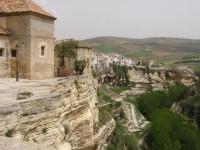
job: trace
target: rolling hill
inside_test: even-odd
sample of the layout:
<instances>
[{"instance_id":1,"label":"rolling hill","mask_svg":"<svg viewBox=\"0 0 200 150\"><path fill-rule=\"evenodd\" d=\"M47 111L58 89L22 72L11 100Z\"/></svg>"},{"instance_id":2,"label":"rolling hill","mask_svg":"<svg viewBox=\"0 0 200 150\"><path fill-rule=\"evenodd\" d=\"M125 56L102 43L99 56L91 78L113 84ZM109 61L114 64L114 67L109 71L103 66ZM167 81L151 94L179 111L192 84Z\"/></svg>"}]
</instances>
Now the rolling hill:
<instances>
[{"instance_id":1,"label":"rolling hill","mask_svg":"<svg viewBox=\"0 0 200 150\"><path fill-rule=\"evenodd\" d=\"M176 54L180 55L191 54L196 54L194 53L200 54L200 40L187 39L173 38L162 38L164 37L159 38L155 38L135 39L128 38L114 37L96 37L98 38L94 38L81 41L81 44L85 45L92 46L96 51L106 53L119 53L125 55L125 56L134 57L152 58L159 57L164 57Z\"/></svg>"}]
</instances>

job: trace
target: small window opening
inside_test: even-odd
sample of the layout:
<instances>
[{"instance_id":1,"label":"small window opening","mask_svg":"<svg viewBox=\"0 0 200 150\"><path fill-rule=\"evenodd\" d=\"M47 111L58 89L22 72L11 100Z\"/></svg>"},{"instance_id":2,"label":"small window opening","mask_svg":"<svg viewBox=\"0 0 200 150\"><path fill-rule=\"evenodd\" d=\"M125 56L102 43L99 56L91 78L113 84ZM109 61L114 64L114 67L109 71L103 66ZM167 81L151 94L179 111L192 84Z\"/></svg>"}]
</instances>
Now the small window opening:
<instances>
[{"instance_id":1,"label":"small window opening","mask_svg":"<svg viewBox=\"0 0 200 150\"><path fill-rule=\"evenodd\" d=\"M0 57L3 57L4 55L4 48L0 48Z\"/></svg>"},{"instance_id":2,"label":"small window opening","mask_svg":"<svg viewBox=\"0 0 200 150\"><path fill-rule=\"evenodd\" d=\"M46 47L45 46L41 46L40 56L41 54L41 56L45 56L45 51Z\"/></svg>"},{"instance_id":3,"label":"small window opening","mask_svg":"<svg viewBox=\"0 0 200 150\"><path fill-rule=\"evenodd\" d=\"M11 52L11 57L16 57L17 54L15 49L12 49Z\"/></svg>"}]
</instances>

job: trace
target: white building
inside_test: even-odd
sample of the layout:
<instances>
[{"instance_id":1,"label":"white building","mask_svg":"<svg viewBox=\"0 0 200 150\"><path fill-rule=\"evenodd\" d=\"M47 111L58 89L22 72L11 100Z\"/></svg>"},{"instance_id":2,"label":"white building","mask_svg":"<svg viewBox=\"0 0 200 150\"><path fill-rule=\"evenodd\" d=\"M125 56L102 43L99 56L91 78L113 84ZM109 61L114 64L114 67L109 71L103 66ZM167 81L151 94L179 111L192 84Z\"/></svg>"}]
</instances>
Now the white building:
<instances>
[{"instance_id":1,"label":"white building","mask_svg":"<svg viewBox=\"0 0 200 150\"><path fill-rule=\"evenodd\" d=\"M124 65L128 66L130 67L135 65L135 61L129 58L127 58L119 54L112 53L107 55L107 54L93 52L92 59L92 68L95 70L103 71L107 69L108 68L110 68L111 64Z\"/></svg>"}]
</instances>

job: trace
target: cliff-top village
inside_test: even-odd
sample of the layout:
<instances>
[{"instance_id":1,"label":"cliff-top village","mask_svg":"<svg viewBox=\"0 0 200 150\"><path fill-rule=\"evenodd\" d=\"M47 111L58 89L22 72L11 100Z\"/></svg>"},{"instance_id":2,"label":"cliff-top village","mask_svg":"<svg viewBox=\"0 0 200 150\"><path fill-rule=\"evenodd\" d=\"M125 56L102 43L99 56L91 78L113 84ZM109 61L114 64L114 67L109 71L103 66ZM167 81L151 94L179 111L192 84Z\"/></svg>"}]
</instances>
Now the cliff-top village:
<instances>
[{"instance_id":1,"label":"cliff-top village","mask_svg":"<svg viewBox=\"0 0 200 150\"><path fill-rule=\"evenodd\" d=\"M54 36L55 22L57 18L42 8L31 0L1 0L0 3L0 77L9 77L14 78L17 76L23 79L47 79L60 76L65 76L72 75L73 71L73 62L75 59L71 62L71 66L70 70L66 67L65 68L60 65L60 58L56 55L55 50L55 46L56 40ZM90 47L84 46L78 46L76 52L77 50L77 60L84 60L87 62L86 66L84 70L84 74L91 74L91 68L98 69L109 67L111 63L116 62L114 63L131 66L135 63L130 59L126 59L122 56L117 54L113 54L109 55L94 53ZM67 40L62 40L56 43L62 42ZM65 63L68 63L67 59ZM64 65L68 67L68 64ZM68 72L72 72L71 74Z\"/></svg>"},{"instance_id":2,"label":"cliff-top village","mask_svg":"<svg viewBox=\"0 0 200 150\"><path fill-rule=\"evenodd\" d=\"M62 36L57 31L59 24L66 28L76 25L87 33L85 37L95 35L97 30L103 34L126 32L131 35L147 25L139 21L147 16L148 23L152 18L148 16L153 10L149 11L143 17L134 6L146 13L143 2L140 9L136 4L142 2L129 0L125 1L99 0L101 1L83 0L0 0L0 150L200 150L200 62L200 40L168 38L147 38L141 39L127 38L109 36L103 37L97 37L80 41L69 38L60 40L56 39ZM36 2L49 2L46 6L56 5L54 9L59 12L57 16L51 14ZM164 2L145 1L145 6L155 6L160 9ZM64 32L63 37L71 34L68 32L77 32L78 36L72 35L77 38L83 36L77 28L70 29ZM163 17L159 11L155 17L163 21ZM182 2L178 2L175 13L179 9ZM174 7L170 3L170 14ZM150 32L157 32L152 27ZM180 19L174 19L172 23L176 22ZM131 30L127 27L131 22ZM156 30L159 25L156 20ZM140 15L136 19L133 15ZM73 20L76 24L69 24ZM91 15L93 19L87 20ZM77 23L80 18L81 24ZM122 14L127 11L127 15ZM118 23L114 22L119 19ZM94 27L95 31L90 27Z\"/></svg>"}]
</instances>

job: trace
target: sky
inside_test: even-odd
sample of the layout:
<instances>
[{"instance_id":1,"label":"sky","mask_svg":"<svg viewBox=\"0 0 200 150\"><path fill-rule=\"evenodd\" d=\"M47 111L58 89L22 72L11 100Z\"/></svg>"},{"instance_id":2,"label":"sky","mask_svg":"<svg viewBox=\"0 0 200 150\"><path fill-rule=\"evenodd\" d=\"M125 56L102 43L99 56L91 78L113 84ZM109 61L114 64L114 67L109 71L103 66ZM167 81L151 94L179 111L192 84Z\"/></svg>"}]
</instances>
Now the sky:
<instances>
[{"instance_id":1,"label":"sky","mask_svg":"<svg viewBox=\"0 0 200 150\"><path fill-rule=\"evenodd\" d=\"M91 38L101 36L113 36L135 38L158 37L172 37L187 38L200 39L200 0L33 0L45 8L55 16L57 17L55 29L55 35L57 39L66 39L73 38L79 40Z\"/></svg>"}]
</instances>

